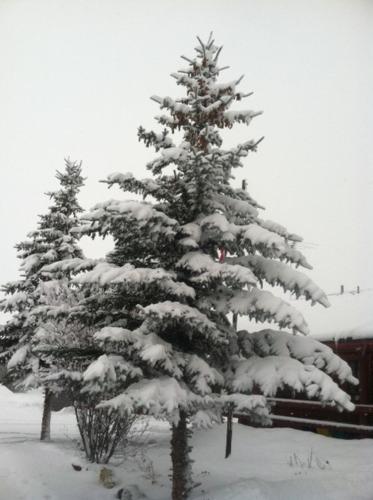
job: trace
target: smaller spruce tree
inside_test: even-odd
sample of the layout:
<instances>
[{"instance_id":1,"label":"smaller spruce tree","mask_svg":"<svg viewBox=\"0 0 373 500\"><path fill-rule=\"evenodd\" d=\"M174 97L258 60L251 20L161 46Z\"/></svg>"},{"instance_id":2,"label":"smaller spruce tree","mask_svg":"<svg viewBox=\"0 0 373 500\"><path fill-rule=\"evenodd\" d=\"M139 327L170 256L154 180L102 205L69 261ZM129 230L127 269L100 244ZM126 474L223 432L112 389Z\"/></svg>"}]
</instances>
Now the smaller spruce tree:
<instances>
[{"instance_id":1,"label":"smaller spruce tree","mask_svg":"<svg viewBox=\"0 0 373 500\"><path fill-rule=\"evenodd\" d=\"M21 277L18 281L10 282L3 286L5 297L0 303L0 311L10 313L11 317L4 326L2 333L4 343L8 342L8 347L3 355L3 359L8 359L7 365L10 378L18 386L26 387L45 386L45 394L41 436L42 440L50 438L51 390L42 381L51 366L49 358L36 348L41 330L52 329L53 318L48 318L48 324L40 314L45 306L52 302L61 302L64 288L67 284L66 273L56 273L53 278L41 271L45 265L71 258L82 258L83 254L78 245L79 233L72 231L79 223L78 216L82 210L77 199L78 193L84 182L81 172L81 164L66 159L65 170L56 174L61 189L46 193L52 202L47 213L40 216L37 229L29 233L27 239L16 245L18 257L21 261Z\"/></svg>"}]
</instances>

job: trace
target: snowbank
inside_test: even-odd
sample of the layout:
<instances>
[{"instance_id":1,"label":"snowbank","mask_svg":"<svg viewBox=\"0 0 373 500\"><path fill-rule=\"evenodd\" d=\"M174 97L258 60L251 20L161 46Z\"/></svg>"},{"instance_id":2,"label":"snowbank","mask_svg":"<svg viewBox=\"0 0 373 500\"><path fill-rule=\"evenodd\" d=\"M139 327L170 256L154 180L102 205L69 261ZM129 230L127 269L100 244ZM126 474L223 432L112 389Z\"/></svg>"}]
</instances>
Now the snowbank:
<instances>
[{"instance_id":1,"label":"snowbank","mask_svg":"<svg viewBox=\"0 0 373 500\"><path fill-rule=\"evenodd\" d=\"M0 403L3 404L14 401L15 397L13 392L3 385L0 384Z\"/></svg>"},{"instance_id":2,"label":"snowbank","mask_svg":"<svg viewBox=\"0 0 373 500\"><path fill-rule=\"evenodd\" d=\"M362 440L340 440L291 429L256 429L235 424L233 434L233 450L229 459L224 459L225 426L216 426L208 431L195 431L192 441L192 451L194 478L200 485L193 490L190 500L371 500L373 488L373 441L368 439ZM17 395L0 385L1 410L0 415L0 499L37 500L49 498L55 500L112 500L119 488L136 484L149 500L168 500L171 496L169 477L170 462L169 449L170 431L167 423L149 419L148 431L144 434L140 431L131 442L131 451L126 460L119 460L112 466L117 485L113 490L106 490L98 482L100 465L86 463L82 453L76 445L77 432L73 415L69 412L52 413L52 443L42 443L38 440L41 415L42 393L34 392ZM72 463L82 465L82 470L78 472L73 469ZM39 397L39 407L32 404Z\"/></svg>"}]
</instances>

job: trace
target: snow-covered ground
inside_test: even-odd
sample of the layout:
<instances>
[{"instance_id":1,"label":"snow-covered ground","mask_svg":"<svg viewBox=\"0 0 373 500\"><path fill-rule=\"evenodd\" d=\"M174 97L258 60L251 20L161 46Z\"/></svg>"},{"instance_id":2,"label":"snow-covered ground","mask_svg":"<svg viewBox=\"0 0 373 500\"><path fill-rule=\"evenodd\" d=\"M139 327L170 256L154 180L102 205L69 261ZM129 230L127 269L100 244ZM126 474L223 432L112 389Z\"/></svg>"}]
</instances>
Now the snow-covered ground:
<instances>
[{"instance_id":1,"label":"snow-covered ground","mask_svg":"<svg viewBox=\"0 0 373 500\"><path fill-rule=\"evenodd\" d=\"M193 440L193 451L195 480L200 484L193 492L192 499L202 500L373 500L373 440L358 440L344 441L304 432L287 429L254 429L237 425L234 429L233 454L228 460L224 460L224 427L216 427L212 430L195 432ZM110 490L103 488L98 481L100 466L87 464L77 444L78 435L73 415L69 409L53 414L52 423L53 442L43 444L38 440L41 414L41 395L38 391L25 394L14 394L0 385L0 500L101 500L114 499L118 489L124 486L137 485L149 500L165 500L170 498L169 471L169 430L167 424L160 422L151 422L147 434L137 433L126 459L118 457L113 468L118 486ZM146 443L145 452L136 443L136 439ZM74 471L72 464L82 465L82 471Z\"/></svg>"}]
</instances>

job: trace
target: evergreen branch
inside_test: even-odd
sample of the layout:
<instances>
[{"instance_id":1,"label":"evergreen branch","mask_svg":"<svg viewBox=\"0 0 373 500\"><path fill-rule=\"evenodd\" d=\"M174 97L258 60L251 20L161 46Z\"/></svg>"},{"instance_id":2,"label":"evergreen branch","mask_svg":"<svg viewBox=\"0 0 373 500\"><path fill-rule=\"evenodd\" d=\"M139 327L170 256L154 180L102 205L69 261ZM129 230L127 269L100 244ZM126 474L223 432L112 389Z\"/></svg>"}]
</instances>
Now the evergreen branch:
<instances>
[{"instance_id":1,"label":"evergreen branch","mask_svg":"<svg viewBox=\"0 0 373 500\"><path fill-rule=\"evenodd\" d=\"M206 59L206 55L204 43L201 40L199 36L196 37L200 44L202 49L203 54L203 58Z\"/></svg>"},{"instance_id":2,"label":"evergreen branch","mask_svg":"<svg viewBox=\"0 0 373 500\"><path fill-rule=\"evenodd\" d=\"M183 55L180 56L180 57L188 62L193 65L193 61L189 58Z\"/></svg>"}]
</instances>

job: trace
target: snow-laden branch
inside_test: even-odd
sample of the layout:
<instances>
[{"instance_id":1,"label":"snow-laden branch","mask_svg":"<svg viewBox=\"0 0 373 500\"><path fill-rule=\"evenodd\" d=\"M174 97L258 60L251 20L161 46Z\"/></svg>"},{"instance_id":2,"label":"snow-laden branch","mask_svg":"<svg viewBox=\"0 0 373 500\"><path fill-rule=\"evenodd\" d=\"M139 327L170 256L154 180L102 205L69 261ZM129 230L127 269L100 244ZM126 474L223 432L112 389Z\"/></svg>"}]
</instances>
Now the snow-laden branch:
<instances>
[{"instance_id":1,"label":"snow-laden branch","mask_svg":"<svg viewBox=\"0 0 373 500\"><path fill-rule=\"evenodd\" d=\"M233 393L231 394L220 395L218 401L222 406L225 411L230 407L233 407L233 412L244 413L253 417L255 421L259 419L263 423L270 423L270 409L265 397L260 395L248 395L240 393Z\"/></svg>"},{"instance_id":2,"label":"snow-laden branch","mask_svg":"<svg viewBox=\"0 0 373 500\"><path fill-rule=\"evenodd\" d=\"M10 312L14 310L18 310L19 308L24 307L28 304L32 303L28 293L24 291L20 291L9 295L4 299L0 301L0 307L2 312Z\"/></svg>"},{"instance_id":3,"label":"snow-laden branch","mask_svg":"<svg viewBox=\"0 0 373 500\"><path fill-rule=\"evenodd\" d=\"M104 182L108 184L111 188L116 183L122 190L145 196L150 195L157 197L157 194L160 189L159 183L153 179L149 178L144 179L140 180L136 179L133 174L129 172L124 174L117 172L110 174Z\"/></svg>"},{"instance_id":4,"label":"snow-laden branch","mask_svg":"<svg viewBox=\"0 0 373 500\"><path fill-rule=\"evenodd\" d=\"M185 373L197 393L202 395L211 394L213 386L224 386L224 377L218 370L212 367L205 361L194 353L193 355L186 355Z\"/></svg>"},{"instance_id":5,"label":"snow-laden branch","mask_svg":"<svg viewBox=\"0 0 373 500\"><path fill-rule=\"evenodd\" d=\"M234 258L227 258L226 261L230 263L245 266L251 269L258 279L265 281L273 286L280 285L286 291L294 292L298 297L302 295L313 303L317 302L328 308L329 302L325 293L309 278L304 274L292 268L287 264L258 255L246 255L246 256Z\"/></svg>"},{"instance_id":6,"label":"snow-laden branch","mask_svg":"<svg viewBox=\"0 0 373 500\"><path fill-rule=\"evenodd\" d=\"M163 149L160 150L160 155L148 164L148 168L153 170L153 172L159 172L165 167L171 164L177 164L184 165L195 161L196 154L191 148L189 142L183 142L178 146L174 146Z\"/></svg>"},{"instance_id":7,"label":"snow-laden branch","mask_svg":"<svg viewBox=\"0 0 373 500\"><path fill-rule=\"evenodd\" d=\"M83 374L83 385L82 392L87 392L91 393L98 392L102 392L103 388L110 389L118 382L125 384L129 381L135 380L142 376L142 370L123 358L121 355L109 355L103 354L91 363L86 369Z\"/></svg>"},{"instance_id":8,"label":"snow-laden branch","mask_svg":"<svg viewBox=\"0 0 373 500\"><path fill-rule=\"evenodd\" d=\"M266 425L271 423L270 416L270 408L264 396L258 395L249 395L237 393L230 394L211 394L212 403L207 408L199 410L191 417L191 423L193 427L206 429L217 423L221 423L223 415L229 410L233 410L233 413L245 414L254 422Z\"/></svg>"},{"instance_id":9,"label":"snow-laden branch","mask_svg":"<svg viewBox=\"0 0 373 500\"><path fill-rule=\"evenodd\" d=\"M185 376L189 379L189 383L197 394L204 395L212 393L212 388L217 386L224 387L224 378L218 370L210 366L209 364L196 354L187 355L183 355L178 351L173 349L172 345L162 339L155 333L143 333L147 326L143 326L132 332L126 329L115 327L106 327L95 334L95 339L99 341L102 345L104 350L106 345L110 351L109 343L115 350L115 344L123 346L118 348L118 353L124 347L128 356L135 356L139 358L154 369L160 368L170 375L179 379Z\"/></svg>"},{"instance_id":10,"label":"snow-laden branch","mask_svg":"<svg viewBox=\"0 0 373 500\"><path fill-rule=\"evenodd\" d=\"M151 233L162 234L168 236L174 235L177 224L176 220L169 217L162 212L155 209L152 205L148 203L130 200L111 200L98 204L89 212L82 215L82 220L91 223L84 228L87 233L91 226L93 231L99 231L102 235L109 231L111 224L119 219L124 222L137 222L139 227L146 228Z\"/></svg>"},{"instance_id":11,"label":"snow-laden branch","mask_svg":"<svg viewBox=\"0 0 373 500\"><path fill-rule=\"evenodd\" d=\"M160 105L160 109L167 109L173 114L178 114L189 115L192 113L192 109L188 105L178 102L167 96L165 97L161 97L154 95L150 98L156 102Z\"/></svg>"},{"instance_id":12,"label":"snow-laden branch","mask_svg":"<svg viewBox=\"0 0 373 500\"><path fill-rule=\"evenodd\" d=\"M10 359L7 364L7 368L10 370L15 368L19 365L22 365L26 360L30 351L30 347L27 343L27 345L23 345L20 347L15 351Z\"/></svg>"},{"instance_id":13,"label":"snow-laden branch","mask_svg":"<svg viewBox=\"0 0 373 500\"><path fill-rule=\"evenodd\" d=\"M303 238L302 237L298 235L293 233L289 233L287 229L285 227L278 223L274 222L270 220L264 220L260 218L257 218L256 221L259 225L268 230L276 233L288 240L295 242L302 242Z\"/></svg>"},{"instance_id":14,"label":"snow-laden branch","mask_svg":"<svg viewBox=\"0 0 373 500\"><path fill-rule=\"evenodd\" d=\"M74 280L78 283L97 283L101 286L113 284L122 284L126 287L136 287L141 288L145 286L154 285L158 286L160 290L177 297L185 297L194 298L195 294L194 289L184 283L177 281L176 273L166 271L162 268L137 268L130 264L126 264L123 266L118 266L105 262L100 263L90 271L78 277Z\"/></svg>"},{"instance_id":15,"label":"snow-laden branch","mask_svg":"<svg viewBox=\"0 0 373 500\"><path fill-rule=\"evenodd\" d=\"M256 218L258 214L257 205L254 204L254 199L246 200L234 198L230 196L221 194L216 194L214 198L233 216L251 217Z\"/></svg>"},{"instance_id":16,"label":"snow-laden branch","mask_svg":"<svg viewBox=\"0 0 373 500\"><path fill-rule=\"evenodd\" d=\"M176 267L180 269L186 269L195 275L190 279L197 283L208 283L208 282L219 278L225 281L238 283L242 285L254 285L257 281L255 275L247 268L243 266L216 262L207 254L197 251L195 252L189 252L186 254L177 262Z\"/></svg>"},{"instance_id":17,"label":"snow-laden branch","mask_svg":"<svg viewBox=\"0 0 373 500\"><path fill-rule=\"evenodd\" d=\"M266 329L257 332L249 333L244 330L238 332L238 338L240 347L246 356L256 355L261 357L272 356L287 356L298 360L307 365L313 365L331 375L338 378L340 382L348 382L356 385L359 381L353 376L352 371L348 363L335 354L330 347L310 337L305 337L288 333L288 332Z\"/></svg>"},{"instance_id":18,"label":"snow-laden branch","mask_svg":"<svg viewBox=\"0 0 373 500\"><path fill-rule=\"evenodd\" d=\"M284 234L280 235L280 231L274 231L266 228L254 222L249 224L239 225L229 221L226 215L219 213L215 213L204 217L198 221L202 229L216 237L217 232L221 241L231 242L236 241L252 250L253 249L257 250L265 256L274 257L287 260L296 264L310 269L311 267L302 253L289 245ZM228 201L232 207L232 205L236 207L236 214L254 219L256 209L246 202L241 200L234 200L235 203L231 202L221 194L215 199L219 199L223 204ZM241 212L238 211L241 206Z\"/></svg>"},{"instance_id":19,"label":"snow-laden branch","mask_svg":"<svg viewBox=\"0 0 373 500\"><path fill-rule=\"evenodd\" d=\"M268 249L276 257L288 260L298 265L308 268L312 268L307 261L301 252L289 246L284 237L275 232L255 223L244 226L241 226L238 232L243 244L248 244L252 247L257 249L262 253L266 254Z\"/></svg>"},{"instance_id":20,"label":"snow-laden branch","mask_svg":"<svg viewBox=\"0 0 373 500\"><path fill-rule=\"evenodd\" d=\"M236 111L230 110L232 111L225 111L223 115L224 117L224 126L232 127L234 123L241 123L249 125L254 117L261 115L264 112L260 111L246 110Z\"/></svg>"},{"instance_id":21,"label":"snow-laden branch","mask_svg":"<svg viewBox=\"0 0 373 500\"><path fill-rule=\"evenodd\" d=\"M169 377L161 377L157 379L144 379L136 383L129 386L124 393L116 397L101 403L98 407L112 407L124 413L135 413L141 411L159 417L177 418L180 408L192 413L198 408L208 406L211 401L210 396L201 396L192 392L183 382L178 382L175 378Z\"/></svg>"},{"instance_id":22,"label":"snow-laden branch","mask_svg":"<svg viewBox=\"0 0 373 500\"><path fill-rule=\"evenodd\" d=\"M171 137L168 130L166 129L163 130L162 133L156 133L153 131L147 132L143 127L139 127L138 134L139 140L142 140L148 148L151 144L155 148L156 152L162 148L166 148L175 146Z\"/></svg>"},{"instance_id":23,"label":"snow-laden branch","mask_svg":"<svg viewBox=\"0 0 373 500\"><path fill-rule=\"evenodd\" d=\"M91 269L97 265L101 260L97 259L71 258L55 262L53 264L45 265L41 270L42 274L53 274L57 272L61 272L65 273L70 272L76 274L82 271L85 271Z\"/></svg>"},{"instance_id":24,"label":"snow-laden branch","mask_svg":"<svg viewBox=\"0 0 373 500\"><path fill-rule=\"evenodd\" d=\"M305 335L309 333L309 328L301 313L285 301L280 298L275 296L270 292L253 287L249 290L232 291L221 287L217 296L209 297L208 301L220 312L227 313L231 312L246 316L259 322L275 322L281 327L286 327L291 328Z\"/></svg>"},{"instance_id":25,"label":"snow-laden branch","mask_svg":"<svg viewBox=\"0 0 373 500\"><path fill-rule=\"evenodd\" d=\"M175 326L180 324L182 331L193 335L193 333L207 337L216 343L222 344L226 344L228 341L224 332L219 330L218 325L213 322L204 314L194 307L189 306L178 302L165 301L138 308L141 316L145 319L149 319L154 324L154 329L156 325L163 329L167 325L175 327L175 335L177 335L179 329Z\"/></svg>"},{"instance_id":26,"label":"snow-laden branch","mask_svg":"<svg viewBox=\"0 0 373 500\"><path fill-rule=\"evenodd\" d=\"M156 333L147 331L146 325L142 325L141 327L132 331L124 328L116 327L106 327L95 333L94 338L101 343L104 349L112 350L120 352L125 352L127 357L136 357L140 359L152 368L160 368L169 374L178 378L182 377L182 370L185 365L185 361L178 351L173 350L172 345L160 338Z\"/></svg>"},{"instance_id":27,"label":"snow-laden branch","mask_svg":"<svg viewBox=\"0 0 373 500\"><path fill-rule=\"evenodd\" d=\"M275 396L277 392L283 389L290 389L298 393L305 393L309 399L315 398L327 404L336 405L339 409L343 410L353 411L355 407L351 401L350 396L340 389L330 376L324 373L316 367L311 365L305 365L301 362L295 359L284 356L268 356L264 358L253 356L245 360L238 360L236 364L234 376L232 380L232 389L241 392L250 392L257 388L266 396Z\"/></svg>"}]
</instances>

